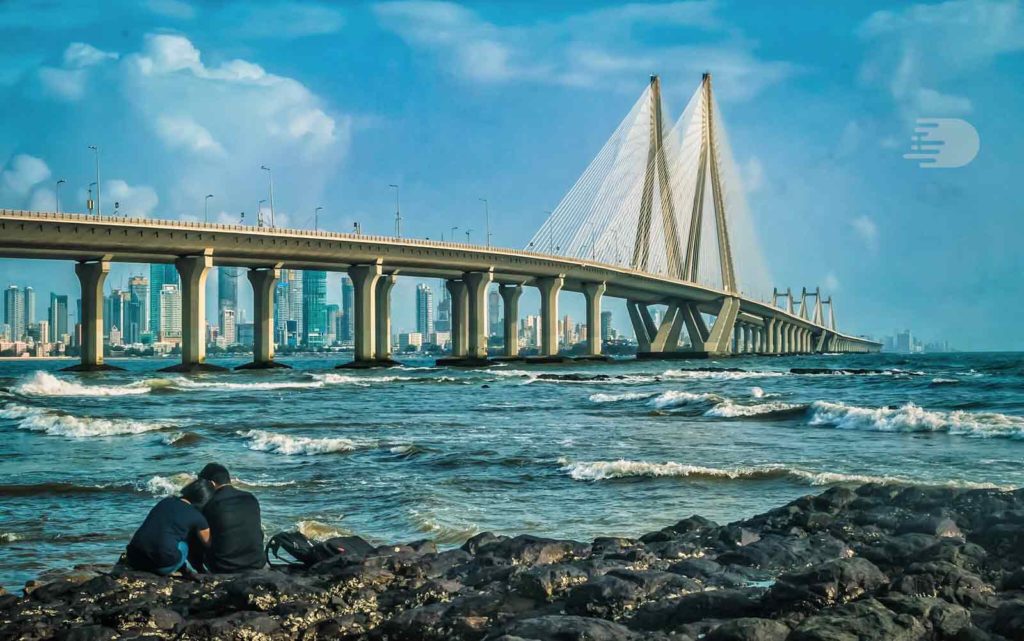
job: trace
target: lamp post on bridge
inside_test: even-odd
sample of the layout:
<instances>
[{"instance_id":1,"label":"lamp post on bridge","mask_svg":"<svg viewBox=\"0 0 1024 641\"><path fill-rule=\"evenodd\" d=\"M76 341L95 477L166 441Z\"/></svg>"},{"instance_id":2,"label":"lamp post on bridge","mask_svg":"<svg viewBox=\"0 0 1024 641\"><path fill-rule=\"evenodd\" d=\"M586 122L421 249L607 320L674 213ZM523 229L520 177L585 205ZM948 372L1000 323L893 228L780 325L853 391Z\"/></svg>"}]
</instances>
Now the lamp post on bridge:
<instances>
[{"instance_id":1,"label":"lamp post on bridge","mask_svg":"<svg viewBox=\"0 0 1024 641\"><path fill-rule=\"evenodd\" d=\"M90 184L88 189L87 208L90 215L91 215L94 209L95 203L93 199L93 187L98 185L95 182Z\"/></svg>"},{"instance_id":2,"label":"lamp post on bridge","mask_svg":"<svg viewBox=\"0 0 1024 641\"><path fill-rule=\"evenodd\" d=\"M480 198L478 199L484 203L485 215L485 239L486 247L490 248L491 244L491 235L489 221L489 209L488 200L485 198Z\"/></svg>"},{"instance_id":3,"label":"lamp post on bridge","mask_svg":"<svg viewBox=\"0 0 1024 641\"><path fill-rule=\"evenodd\" d=\"M99 156L99 147L96 145L89 145L88 148L94 151L95 159L95 169L96 201L96 212L97 216L101 216L101 200L100 179Z\"/></svg>"},{"instance_id":4,"label":"lamp post on bridge","mask_svg":"<svg viewBox=\"0 0 1024 641\"><path fill-rule=\"evenodd\" d=\"M401 238L401 225L400 202L400 188L398 184L389 184L389 188L395 189L396 207L395 232L397 238Z\"/></svg>"},{"instance_id":5,"label":"lamp post on bridge","mask_svg":"<svg viewBox=\"0 0 1024 641\"><path fill-rule=\"evenodd\" d=\"M209 223L208 216L208 205L209 199L214 196L211 194L207 194L204 199L204 222Z\"/></svg>"},{"instance_id":6,"label":"lamp post on bridge","mask_svg":"<svg viewBox=\"0 0 1024 641\"><path fill-rule=\"evenodd\" d=\"M318 231L318 218L319 210L320 212L323 208L322 206L318 206L315 208L314 215L314 231Z\"/></svg>"},{"instance_id":7,"label":"lamp post on bridge","mask_svg":"<svg viewBox=\"0 0 1024 641\"><path fill-rule=\"evenodd\" d=\"M260 229L264 226L262 205L268 200L262 199L258 201L257 218L257 225Z\"/></svg>"},{"instance_id":8,"label":"lamp post on bridge","mask_svg":"<svg viewBox=\"0 0 1024 641\"><path fill-rule=\"evenodd\" d=\"M475 230L472 229L469 229L465 230L465 232L467 245L471 243L470 236L471 232Z\"/></svg>"},{"instance_id":9,"label":"lamp post on bridge","mask_svg":"<svg viewBox=\"0 0 1024 641\"><path fill-rule=\"evenodd\" d=\"M456 242L455 239L455 232L459 229L458 226L452 226L450 229L450 242Z\"/></svg>"},{"instance_id":10,"label":"lamp post on bridge","mask_svg":"<svg viewBox=\"0 0 1024 641\"><path fill-rule=\"evenodd\" d=\"M56 208L56 212L60 215L61 211L60 190L61 184L66 183L66 179L60 178L56 183L55 190Z\"/></svg>"},{"instance_id":11,"label":"lamp post on bridge","mask_svg":"<svg viewBox=\"0 0 1024 641\"><path fill-rule=\"evenodd\" d=\"M268 172L269 190L271 217L270 226L275 228L275 219L273 187L272 173L270 168L265 165L261 165L261 170ZM262 221L262 212L260 212L260 218ZM262 224L258 225L262 227Z\"/></svg>"}]
</instances>

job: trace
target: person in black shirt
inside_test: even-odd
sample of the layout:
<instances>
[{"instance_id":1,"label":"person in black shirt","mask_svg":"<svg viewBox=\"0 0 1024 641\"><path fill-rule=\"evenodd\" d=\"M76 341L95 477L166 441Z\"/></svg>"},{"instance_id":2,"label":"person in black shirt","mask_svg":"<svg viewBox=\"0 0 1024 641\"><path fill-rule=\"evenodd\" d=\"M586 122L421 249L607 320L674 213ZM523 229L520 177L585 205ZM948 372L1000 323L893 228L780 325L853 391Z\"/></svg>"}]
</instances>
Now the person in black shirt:
<instances>
[{"instance_id":1,"label":"person in black shirt","mask_svg":"<svg viewBox=\"0 0 1024 641\"><path fill-rule=\"evenodd\" d=\"M189 555L189 539L197 540L203 547L210 543L210 530L206 519L200 511L214 493L213 484L204 480L195 480L182 489L181 497L166 497L154 506L127 546L126 561L133 568L166 576L178 571L184 566Z\"/></svg>"},{"instance_id":2,"label":"person in black shirt","mask_svg":"<svg viewBox=\"0 0 1024 641\"><path fill-rule=\"evenodd\" d=\"M210 527L211 545L203 551L202 562L207 570L216 573L234 573L266 566L266 557L259 502L252 494L233 487L229 472L223 465L212 463L205 466L199 474L199 478L210 481L215 489L214 495L204 508L203 513Z\"/></svg>"}]
</instances>

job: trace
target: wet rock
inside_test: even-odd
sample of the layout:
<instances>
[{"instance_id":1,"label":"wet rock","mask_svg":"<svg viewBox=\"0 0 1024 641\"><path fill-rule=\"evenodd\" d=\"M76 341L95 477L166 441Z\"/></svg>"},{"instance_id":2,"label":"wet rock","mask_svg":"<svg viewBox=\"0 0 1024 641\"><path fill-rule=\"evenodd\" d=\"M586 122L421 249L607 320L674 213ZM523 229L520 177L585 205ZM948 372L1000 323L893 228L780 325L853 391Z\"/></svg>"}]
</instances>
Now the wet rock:
<instances>
[{"instance_id":1,"label":"wet rock","mask_svg":"<svg viewBox=\"0 0 1024 641\"><path fill-rule=\"evenodd\" d=\"M704 637L706 641L784 641L790 632L790 628L782 623L771 619L751 618L740 618L725 623L715 628Z\"/></svg>"},{"instance_id":2,"label":"wet rock","mask_svg":"<svg viewBox=\"0 0 1024 641\"><path fill-rule=\"evenodd\" d=\"M478 558L490 559L498 563L507 563L515 565L534 564L549 564L582 556L589 552L589 546L578 542L549 539L528 535L521 535L513 538L491 542L478 548L476 554Z\"/></svg>"},{"instance_id":3,"label":"wet rock","mask_svg":"<svg viewBox=\"0 0 1024 641\"><path fill-rule=\"evenodd\" d=\"M862 558L851 558L827 562L816 566L808 570L781 575L765 596L765 603L774 610L813 610L847 602L875 592L889 583L889 579L872 563Z\"/></svg>"},{"instance_id":4,"label":"wet rock","mask_svg":"<svg viewBox=\"0 0 1024 641\"><path fill-rule=\"evenodd\" d=\"M912 616L893 612L874 599L868 599L844 605L807 618L787 637L787 641L874 641L883 639L887 641L915 641L924 637L925 629L922 623Z\"/></svg>"},{"instance_id":5,"label":"wet rock","mask_svg":"<svg viewBox=\"0 0 1024 641\"><path fill-rule=\"evenodd\" d=\"M661 601L644 605L637 613L631 624L638 628L648 630L674 630L686 624L706 619L736 618L758 616L763 608L760 603L761 589L725 589L700 592L684 596L678 599Z\"/></svg>"},{"instance_id":6,"label":"wet rock","mask_svg":"<svg viewBox=\"0 0 1024 641\"><path fill-rule=\"evenodd\" d=\"M506 637L516 637L538 641L634 641L638 638L627 628L621 625L600 619L575 616L546 616L517 621L508 626L504 632Z\"/></svg>"}]
</instances>

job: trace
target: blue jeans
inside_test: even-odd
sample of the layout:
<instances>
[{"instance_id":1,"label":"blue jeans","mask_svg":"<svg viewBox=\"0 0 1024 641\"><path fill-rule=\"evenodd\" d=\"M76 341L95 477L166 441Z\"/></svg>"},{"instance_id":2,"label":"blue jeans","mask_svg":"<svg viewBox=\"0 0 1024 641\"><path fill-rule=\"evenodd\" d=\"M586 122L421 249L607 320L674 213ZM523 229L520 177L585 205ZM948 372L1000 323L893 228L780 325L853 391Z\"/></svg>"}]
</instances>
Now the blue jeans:
<instances>
[{"instance_id":1,"label":"blue jeans","mask_svg":"<svg viewBox=\"0 0 1024 641\"><path fill-rule=\"evenodd\" d=\"M185 565L188 557L189 547L185 541L180 541L177 546L180 553L180 559L175 563L166 567L157 569L155 572L160 575L167 576L176 572Z\"/></svg>"}]
</instances>

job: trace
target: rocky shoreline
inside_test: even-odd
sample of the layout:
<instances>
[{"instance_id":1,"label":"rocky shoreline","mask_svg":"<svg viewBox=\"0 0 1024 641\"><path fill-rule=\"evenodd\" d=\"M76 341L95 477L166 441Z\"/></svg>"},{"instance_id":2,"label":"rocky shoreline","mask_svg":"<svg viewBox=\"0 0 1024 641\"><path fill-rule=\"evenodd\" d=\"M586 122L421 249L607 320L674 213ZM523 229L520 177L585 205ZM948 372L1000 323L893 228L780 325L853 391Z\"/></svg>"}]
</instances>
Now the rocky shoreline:
<instances>
[{"instance_id":1,"label":"rocky shoreline","mask_svg":"<svg viewBox=\"0 0 1024 641\"><path fill-rule=\"evenodd\" d=\"M1012 492L867 485L858 488L836 487L740 522L722 526L696 516L636 539L602 537L588 543L531 537L475 536L458 549L439 551L430 541L381 547L364 559L336 557L307 570L265 570L237 576L205 576L193 581L87 566L60 578L27 586L25 596L0 595L0 639L84 641L115 639L263 640L486 641L688 641L822 641L948 639L963 641L1024 638L1024 489Z\"/></svg>"}]
</instances>

